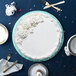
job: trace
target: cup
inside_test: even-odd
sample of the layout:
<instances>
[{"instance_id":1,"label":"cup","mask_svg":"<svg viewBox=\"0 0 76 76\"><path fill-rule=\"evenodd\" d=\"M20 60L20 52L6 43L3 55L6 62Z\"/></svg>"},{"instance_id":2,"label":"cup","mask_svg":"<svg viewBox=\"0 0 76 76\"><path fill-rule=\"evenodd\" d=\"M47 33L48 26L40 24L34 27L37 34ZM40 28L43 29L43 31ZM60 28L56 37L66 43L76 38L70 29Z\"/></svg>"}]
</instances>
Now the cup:
<instances>
[{"instance_id":1,"label":"cup","mask_svg":"<svg viewBox=\"0 0 76 76\"><path fill-rule=\"evenodd\" d=\"M70 37L67 43L67 46L64 47L65 52L67 56L71 56L70 55L76 56L76 35L74 35Z\"/></svg>"}]
</instances>

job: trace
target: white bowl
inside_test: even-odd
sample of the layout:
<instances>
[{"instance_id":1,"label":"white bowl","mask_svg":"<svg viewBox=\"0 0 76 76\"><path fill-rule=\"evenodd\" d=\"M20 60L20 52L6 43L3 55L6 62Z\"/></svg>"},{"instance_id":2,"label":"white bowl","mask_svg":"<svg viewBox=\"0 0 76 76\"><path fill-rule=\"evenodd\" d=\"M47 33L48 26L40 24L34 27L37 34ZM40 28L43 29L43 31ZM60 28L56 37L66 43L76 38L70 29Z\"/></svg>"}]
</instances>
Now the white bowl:
<instances>
[{"instance_id":1,"label":"white bowl","mask_svg":"<svg viewBox=\"0 0 76 76\"><path fill-rule=\"evenodd\" d=\"M8 38L8 34L9 36L7 28L2 24L0 24L0 25L5 31L5 36L3 40L1 42L0 40L0 45L4 44L7 40Z\"/></svg>"}]
</instances>

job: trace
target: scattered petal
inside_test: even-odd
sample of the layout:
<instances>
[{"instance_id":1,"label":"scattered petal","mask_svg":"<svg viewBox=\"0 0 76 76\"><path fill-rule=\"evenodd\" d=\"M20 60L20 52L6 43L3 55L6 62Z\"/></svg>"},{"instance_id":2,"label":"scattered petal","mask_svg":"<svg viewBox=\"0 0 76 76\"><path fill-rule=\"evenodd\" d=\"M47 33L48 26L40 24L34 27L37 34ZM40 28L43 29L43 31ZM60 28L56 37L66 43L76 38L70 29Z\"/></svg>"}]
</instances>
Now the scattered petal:
<instances>
[{"instance_id":1,"label":"scattered petal","mask_svg":"<svg viewBox=\"0 0 76 76\"><path fill-rule=\"evenodd\" d=\"M67 17L68 16L65 16L65 20Z\"/></svg>"},{"instance_id":2,"label":"scattered petal","mask_svg":"<svg viewBox=\"0 0 76 76\"><path fill-rule=\"evenodd\" d=\"M34 6L35 8L35 3Z\"/></svg>"},{"instance_id":3,"label":"scattered petal","mask_svg":"<svg viewBox=\"0 0 76 76\"><path fill-rule=\"evenodd\" d=\"M74 21L71 22L74 23Z\"/></svg>"},{"instance_id":4,"label":"scattered petal","mask_svg":"<svg viewBox=\"0 0 76 76\"><path fill-rule=\"evenodd\" d=\"M17 12L16 15L18 16Z\"/></svg>"},{"instance_id":5,"label":"scattered petal","mask_svg":"<svg viewBox=\"0 0 76 76\"><path fill-rule=\"evenodd\" d=\"M22 11L21 7L19 10L20 11Z\"/></svg>"},{"instance_id":6,"label":"scattered petal","mask_svg":"<svg viewBox=\"0 0 76 76\"><path fill-rule=\"evenodd\" d=\"M32 10L32 8L29 9Z\"/></svg>"},{"instance_id":7,"label":"scattered petal","mask_svg":"<svg viewBox=\"0 0 76 76\"><path fill-rule=\"evenodd\" d=\"M12 22L7 23L10 25L11 23Z\"/></svg>"},{"instance_id":8,"label":"scattered petal","mask_svg":"<svg viewBox=\"0 0 76 76\"><path fill-rule=\"evenodd\" d=\"M16 11L17 13L17 10Z\"/></svg>"}]
</instances>

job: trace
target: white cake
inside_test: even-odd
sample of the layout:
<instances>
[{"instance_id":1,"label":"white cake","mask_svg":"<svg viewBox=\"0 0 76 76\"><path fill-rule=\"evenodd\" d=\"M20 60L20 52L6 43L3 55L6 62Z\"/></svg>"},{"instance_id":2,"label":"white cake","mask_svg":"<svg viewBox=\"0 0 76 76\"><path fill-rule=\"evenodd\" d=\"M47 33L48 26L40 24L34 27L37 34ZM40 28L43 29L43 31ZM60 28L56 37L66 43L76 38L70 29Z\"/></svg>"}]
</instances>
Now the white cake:
<instances>
[{"instance_id":1,"label":"white cake","mask_svg":"<svg viewBox=\"0 0 76 76\"><path fill-rule=\"evenodd\" d=\"M60 47L62 39L62 29L59 23L52 15L39 11L40 12L32 12L22 17L19 22L17 27L16 28L14 37L15 43L19 50L24 56L29 58L38 60L41 59L39 60L45 59L49 57L50 57L57 52Z\"/></svg>"}]
</instances>

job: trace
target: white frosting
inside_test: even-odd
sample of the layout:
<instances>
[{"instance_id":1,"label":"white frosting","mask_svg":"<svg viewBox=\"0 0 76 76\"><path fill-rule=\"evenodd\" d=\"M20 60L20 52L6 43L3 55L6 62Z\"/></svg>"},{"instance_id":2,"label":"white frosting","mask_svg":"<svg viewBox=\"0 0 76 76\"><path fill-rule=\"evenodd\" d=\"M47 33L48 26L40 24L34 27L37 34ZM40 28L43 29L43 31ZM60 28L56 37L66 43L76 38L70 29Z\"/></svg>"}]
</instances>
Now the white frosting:
<instances>
[{"instance_id":1,"label":"white frosting","mask_svg":"<svg viewBox=\"0 0 76 76\"><path fill-rule=\"evenodd\" d=\"M62 36L62 31L57 21L52 17L50 15L39 12L35 12L33 13L32 13L24 17L23 18L18 25L16 30L15 37L15 42L19 49L25 56L35 59L43 59L53 55L58 49L59 48Z\"/></svg>"}]
</instances>

